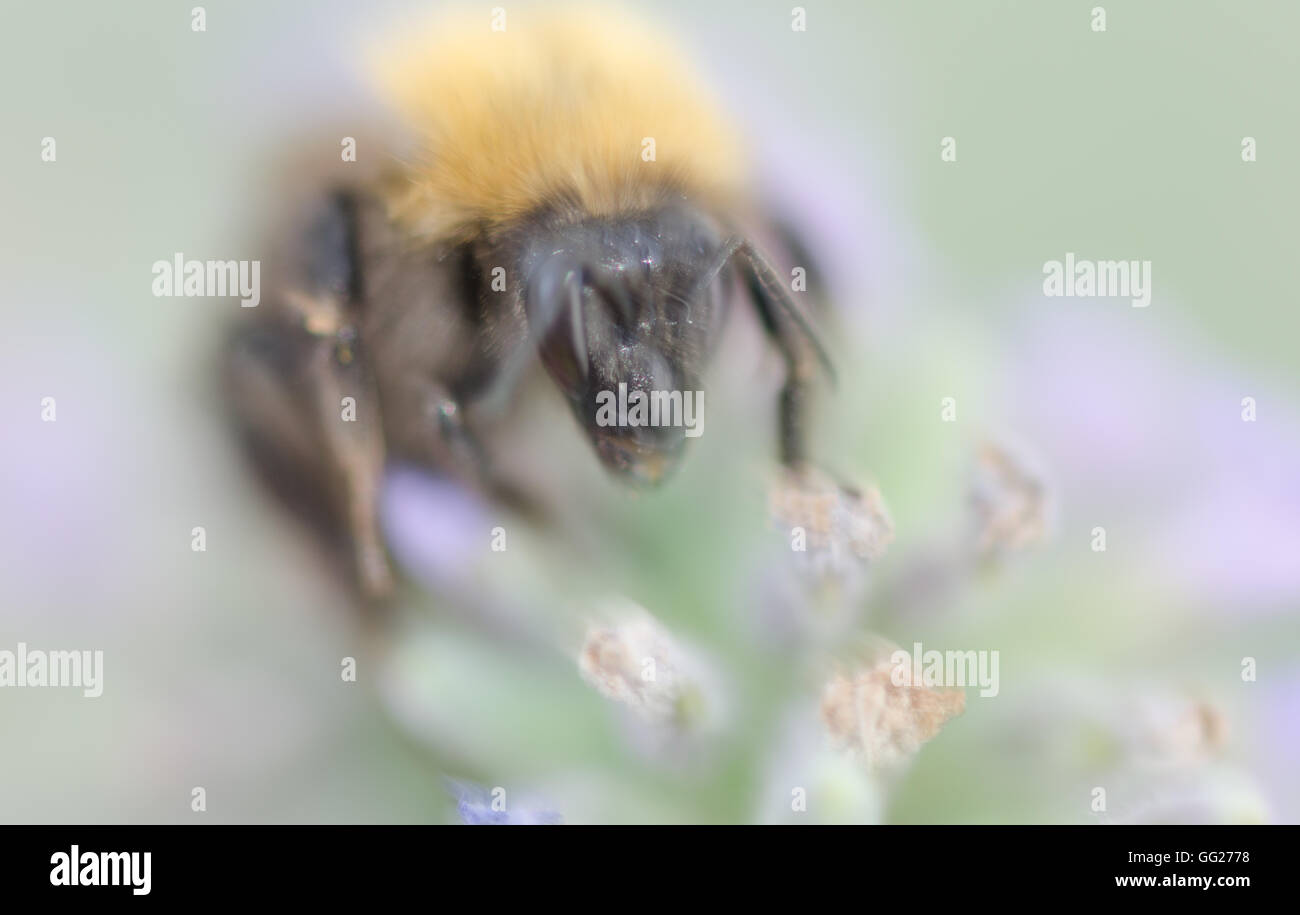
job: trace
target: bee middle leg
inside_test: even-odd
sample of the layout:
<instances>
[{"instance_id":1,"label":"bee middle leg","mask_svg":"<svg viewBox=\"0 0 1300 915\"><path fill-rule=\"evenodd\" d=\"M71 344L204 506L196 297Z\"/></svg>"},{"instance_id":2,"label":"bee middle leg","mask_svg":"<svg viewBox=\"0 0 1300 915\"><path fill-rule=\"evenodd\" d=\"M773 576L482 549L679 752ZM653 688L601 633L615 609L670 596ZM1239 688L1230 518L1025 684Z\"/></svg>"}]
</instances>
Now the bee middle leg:
<instances>
[{"instance_id":1,"label":"bee middle leg","mask_svg":"<svg viewBox=\"0 0 1300 915\"><path fill-rule=\"evenodd\" d=\"M348 577L364 603L379 603L392 594L393 577L378 525L378 499L385 454L377 394L363 362L361 346L347 334L325 338L283 321L270 321L244 327L231 338L227 358L227 392L237 424L254 463L277 496L340 552Z\"/></svg>"},{"instance_id":2,"label":"bee middle leg","mask_svg":"<svg viewBox=\"0 0 1300 915\"><path fill-rule=\"evenodd\" d=\"M236 422L255 461L274 491L331 543L345 552L351 581L364 604L383 603L393 592L393 575L379 529L378 502L386 451L378 391L357 326L358 287L354 209L348 197L337 195L328 202L307 229L302 283L279 294L263 313L231 336L226 355L226 390Z\"/></svg>"},{"instance_id":3,"label":"bee middle leg","mask_svg":"<svg viewBox=\"0 0 1300 915\"><path fill-rule=\"evenodd\" d=\"M316 413L324 433L325 457L332 465L353 549L353 560L362 595L368 602L381 602L392 595L393 576L380 530L378 504L386 453L380 403L375 383L364 361L361 343L349 326L338 337L319 346L313 354L311 370Z\"/></svg>"}]
</instances>

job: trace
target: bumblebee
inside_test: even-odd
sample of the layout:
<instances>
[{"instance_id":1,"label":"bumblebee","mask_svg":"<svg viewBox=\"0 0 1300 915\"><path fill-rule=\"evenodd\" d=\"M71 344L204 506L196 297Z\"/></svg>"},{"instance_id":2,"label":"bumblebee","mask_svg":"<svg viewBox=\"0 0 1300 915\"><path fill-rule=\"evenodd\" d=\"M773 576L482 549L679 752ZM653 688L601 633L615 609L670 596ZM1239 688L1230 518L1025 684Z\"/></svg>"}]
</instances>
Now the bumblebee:
<instances>
[{"instance_id":1,"label":"bumblebee","mask_svg":"<svg viewBox=\"0 0 1300 915\"><path fill-rule=\"evenodd\" d=\"M375 515L384 462L399 457L491 489L492 457L483 444L484 404L515 398L539 363L566 401L605 468L633 486L654 486L665 480L682 455L685 439L681 426L615 426L594 421L600 391L696 391L736 286L756 312L786 366L779 407L779 459L791 468L804 462L806 400L826 355L780 274L742 228L753 220L740 142L679 53L646 26L600 10L521 11L499 32L483 17L447 19L384 50L375 67L379 84L415 140L413 149L371 179L329 190L293 237L293 256L274 269L273 288L252 317L235 328L226 351L224 383L236 425L260 469L299 511L311 516L350 559L351 577L364 601L383 601L394 581Z\"/></svg>"}]
</instances>

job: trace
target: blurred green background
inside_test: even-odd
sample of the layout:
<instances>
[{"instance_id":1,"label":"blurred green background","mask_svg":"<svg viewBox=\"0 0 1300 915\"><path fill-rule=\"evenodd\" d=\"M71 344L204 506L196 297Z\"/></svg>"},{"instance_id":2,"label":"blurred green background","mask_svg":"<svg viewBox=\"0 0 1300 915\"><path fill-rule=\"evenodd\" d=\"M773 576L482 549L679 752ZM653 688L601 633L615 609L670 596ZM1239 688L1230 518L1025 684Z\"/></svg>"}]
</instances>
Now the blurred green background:
<instances>
[{"instance_id":1,"label":"blurred green background","mask_svg":"<svg viewBox=\"0 0 1300 915\"><path fill-rule=\"evenodd\" d=\"M5 357L1 362L0 645L105 650L105 695L92 701L66 690L0 690L0 821L454 821L456 803L441 774L534 797L570 821L1092 822L1104 819L1294 821L1300 817L1300 426L1295 257L1300 131L1290 93L1300 80L1293 44L1300 8L1289 2L968 2L806 3L807 32L792 32L789 4L669 2L643 8L681 38L749 134L763 193L807 233L836 293L840 385L821 405L817 452L847 477L879 484L898 534L874 568L859 622L826 641L773 629L757 608L772 535L762 503L777 361L744 339L711 377L707 432L672 487L636 501L610 490L574 429L557 419L537 456L591 475L594 553L523 530L503 568L470 563L467 588L509 594L543 630L567 633L602 594L625 594L702 650L727 686L723 729L667 754L646 750L629 721L580 679L572 656L522 648L414 593L404 627L372 646L312 555L246 479L211 392L215 337L237 302L151 296L151 263L172 257L255 258L286 146L322 130L321 159L337 158L333 126L383 122L356 64L360 45L429 4L208 2L206 32L191 32L191 3L12 5L0 44L4 86L0 241ZM977 698L893 779L867 778L823 746L815 711L820 684L856 629L909 645L1001 651L1001 695ZM988 436L1026 443L1048 478L1056 517L1047 541L930 599L904 600L909 571L961 538L974 447ZM1082 258L1152 260L1153 303L1043 297L1042 264L1070 251ZM1186 708L1206 706L1225 722L1223 739L1162 755ZM809 813L790 815L791 785L810 787ZM1093 786L1109 788L1109 818L1088 807ZM341 657L361 658L359 683L340 681ZM190 551L192 526L207 527L207 552ZM190 811L192 787L207 788L207 813ZM57 398L57 423L39 421L44 396ZM1245 656L1259 660L1259 682L1241 682ZM941 422L941 398L957 399L958 422ZM1095 525L1107 528L1107 552L1090 549ZM41 161L42 138L56 138L57 162ZM956 139L957 161L940 161L942 138ZM1258 161L1241 161L1245 136L1257 139ZM1240 419L1245 396L1257 399L1257 422ZM1092 31L1092 7L1105 7L1106 32Z\"/></svg>"}]
</instances>

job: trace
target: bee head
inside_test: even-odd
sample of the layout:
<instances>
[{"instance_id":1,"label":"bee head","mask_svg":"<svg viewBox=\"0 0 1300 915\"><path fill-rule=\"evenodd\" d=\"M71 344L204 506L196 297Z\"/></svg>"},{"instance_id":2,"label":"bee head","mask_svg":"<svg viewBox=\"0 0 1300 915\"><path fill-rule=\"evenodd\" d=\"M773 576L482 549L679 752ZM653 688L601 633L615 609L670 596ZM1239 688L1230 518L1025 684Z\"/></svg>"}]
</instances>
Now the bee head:
<instances>
[{"instance_id":1,"label":"bee head","mask_svg":"<svg viewBox=\"0 0 1300 915\"><path fill-rule=\"evenodd\" d=\"M634 484L653 486L663 481L680 460L687 439L703 431L701 375L719 324L724 299L718 287L720 240L710 224L689 210L671 210L623 220L591 220L559 227L530 247L525 311L545 369L564 394L606 469Z\"/></svg>"}]
</instances>

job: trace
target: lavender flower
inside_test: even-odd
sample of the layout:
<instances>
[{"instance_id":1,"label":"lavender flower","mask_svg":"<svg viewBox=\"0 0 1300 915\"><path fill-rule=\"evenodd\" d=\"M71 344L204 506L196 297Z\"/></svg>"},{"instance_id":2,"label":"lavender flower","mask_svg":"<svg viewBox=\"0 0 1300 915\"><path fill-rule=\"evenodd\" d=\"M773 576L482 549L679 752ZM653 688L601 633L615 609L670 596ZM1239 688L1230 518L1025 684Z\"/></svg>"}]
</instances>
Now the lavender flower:
<instances>
[{"instance_id":1,"label":"lavender flower","mask_svg":"<svg viewBox=\"0 0 1300 915\"><path fill-rule=\"evenodd\" d=\"M922 685L896 685L893 662L886 657L848 674L836 673L822 690L821 718L834 744L863 760L869 770L893 769L917 753L921 744L935 736L944 723L964 710L965 694L959 689L935 688Z\"/></svg>"},{"instance_id":2,"label":"lavender flower","mask_svg":"<svg viewBox=\"0 0 1300 915\"><path fill-rule=\"evenodd\" d=\"M986 441L979 447L976 471L970 494L970 500L975 526L975 550L980 558L989 559L1021 550L1042 540L1047 527L1048 491L1042 475L1033 470L1030 463L1007 447Z\"/></svg>"},{"instance_id":3,"label":"lavender flower","mask_svg":"<svg viewBox=\"0 0 1300 915\"><path fill-rule=\"evenodd\" d=\"M457 798L458 813L465 825L559 825L563 823L562 817L556 812L544 809L526 806L518 807L508 804L506 791L502 788L495 788L490 791L478 785L456 781L449 781L450 790Z\"/></svg>"},{"instance_id":4,"label":"lavender flower","mask_svg":"<svg viewBox=\"0 0 1300 915\"><path fill-rule=\"evenodd\" d=\"M633 605L621 621L609 626L593 626L588 630L578 660L580 675L604 696L631 709L639 716L650 723L688 730L697 728L716 712L709 698L717 692L708 688L705 668L700 660L692 656L643 610Z\"/></svg>"}]
</instances>

